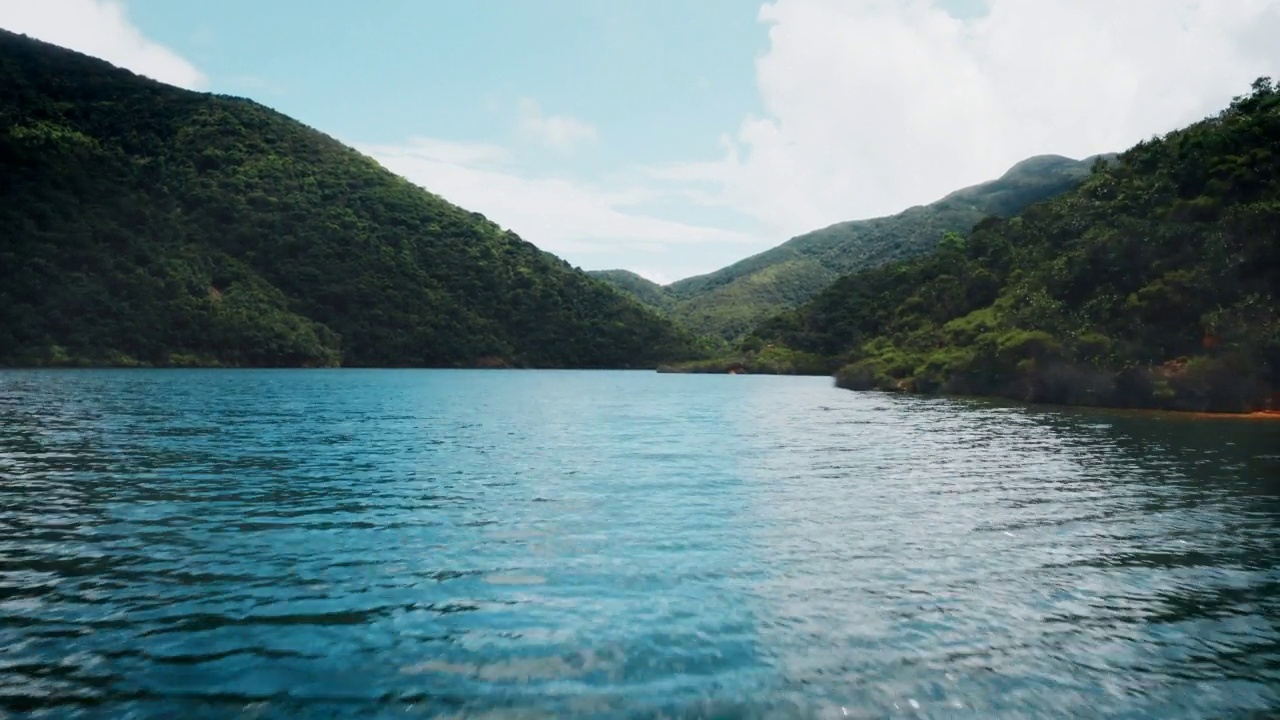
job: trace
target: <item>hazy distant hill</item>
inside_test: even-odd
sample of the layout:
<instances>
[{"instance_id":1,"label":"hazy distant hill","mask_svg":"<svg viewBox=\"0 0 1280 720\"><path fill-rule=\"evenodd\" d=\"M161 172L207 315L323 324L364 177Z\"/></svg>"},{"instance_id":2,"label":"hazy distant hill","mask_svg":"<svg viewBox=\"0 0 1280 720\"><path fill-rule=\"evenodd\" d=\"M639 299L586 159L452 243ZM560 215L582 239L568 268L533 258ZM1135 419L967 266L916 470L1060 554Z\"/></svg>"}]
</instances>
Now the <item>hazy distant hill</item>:
<instances>
[{"instance_id":1,"label":"hazy distant hill","mask_svg":"<svg viewBox=\"0 0 1280 720\"><path fill-rule=\"evenodd\" d=\"M627 284L615 281L618 286L655 307L668 310L671 316L693 331L733 340L777 312L807 301L843 274L932 250L946 232L966 232L986 216L1013 216L1032 203L1069 191L1088 177L1096 158L1079 161L1057 156L1040 156L1018 163L999 179L960 190L932 204L914 207L893 216L841 223L797 237L777 247L712 273L682 280L665 288L661 305L647 299L656 295L651 288L639 293Z\"/></svg>"}]
</instances>

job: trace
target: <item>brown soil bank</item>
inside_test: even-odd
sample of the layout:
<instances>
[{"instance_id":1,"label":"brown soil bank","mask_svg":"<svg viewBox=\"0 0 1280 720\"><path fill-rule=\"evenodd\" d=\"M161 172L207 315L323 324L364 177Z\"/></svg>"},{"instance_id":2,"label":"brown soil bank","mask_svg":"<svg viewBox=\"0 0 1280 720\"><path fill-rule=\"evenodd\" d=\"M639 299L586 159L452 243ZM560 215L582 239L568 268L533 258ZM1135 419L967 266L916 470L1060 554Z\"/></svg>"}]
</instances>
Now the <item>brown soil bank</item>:
<instances>
[{"instance_id":1,"label":"brown soil bank","mask_svg":"<svg viewBox=\"0 0 1280 720\"><path fill-rule=\"evenodd\" d=\"M1269 410L1244 413L1227 413L1193 412L1182 413L1196 418L1229 419L1259 420L1268 421L1280 421L1280 411Z\"/></svg>"}]
</instances>

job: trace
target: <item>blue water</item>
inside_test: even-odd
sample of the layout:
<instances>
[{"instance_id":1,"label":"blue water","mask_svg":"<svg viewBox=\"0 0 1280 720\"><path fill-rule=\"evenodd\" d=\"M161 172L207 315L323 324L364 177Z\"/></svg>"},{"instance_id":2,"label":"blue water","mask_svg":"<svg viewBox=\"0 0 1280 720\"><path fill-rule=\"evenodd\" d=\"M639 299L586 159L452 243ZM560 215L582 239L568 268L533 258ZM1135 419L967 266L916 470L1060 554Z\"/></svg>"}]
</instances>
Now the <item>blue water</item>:
<instances>
[{"instance_id":1,"label":"blue water","mask_svg":"<svg viewBox=\"0 0 1280 720\"><path fill-rule=\"evenodd\" d=\"M1280 713L1280 424L1046 408L842 392L825 379L566 372L344 371L89 371L0 373L0 717L274 718L533 717L1262 717Z\"/></svg>"}]
</instances>

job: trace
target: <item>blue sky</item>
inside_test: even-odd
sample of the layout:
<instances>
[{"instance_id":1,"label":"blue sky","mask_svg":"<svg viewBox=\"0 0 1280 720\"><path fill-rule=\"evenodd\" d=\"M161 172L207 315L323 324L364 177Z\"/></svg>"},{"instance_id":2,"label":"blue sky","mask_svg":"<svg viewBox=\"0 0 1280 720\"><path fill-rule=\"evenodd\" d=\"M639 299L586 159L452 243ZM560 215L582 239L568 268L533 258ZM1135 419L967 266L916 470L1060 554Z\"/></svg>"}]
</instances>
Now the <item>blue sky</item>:
<instances>
[{"instance_id":1,"label":"blue sky","mask_svg":"<svg viewBox=\"0 0 1280 720\"><path fill-rule=\"evenodd\" d=\"M261 0L128 0L129 15L143 33L178 51L209 76L211 89L249 94L335 134L385 144L422 134L455 141L514 141L513 122L519 98L531 98L548 111L585 119L616 140L574 160L585 169L602 169L621 163L650 161L657 152L678 158L701 152L747 111L759 111L751 62L768 47L765 29L755 18L760 4L754 0L546 0L485 0L469 2L371 0L358 9L352 2L272 2Z\"/></svg>"},{"instance_id":2,"label":"blue sky","mask_svg":"<svg viewBox=\"0 0 1280 720\"><path fill-rule=\"evenodd\" d=\"M895 212L997 175L1016 161L1042 152L1081 156L1120 148L1212 113L1261 74L1280 74L1280 11L1272 0L1131 0L1123 5L1103 0L436 0L0 0L0 26L87 52L176 85L255 98L365 151L393 170L588 269L626 267L663 282L714 269L828 223Z\"/></svg>"}]
</instances>

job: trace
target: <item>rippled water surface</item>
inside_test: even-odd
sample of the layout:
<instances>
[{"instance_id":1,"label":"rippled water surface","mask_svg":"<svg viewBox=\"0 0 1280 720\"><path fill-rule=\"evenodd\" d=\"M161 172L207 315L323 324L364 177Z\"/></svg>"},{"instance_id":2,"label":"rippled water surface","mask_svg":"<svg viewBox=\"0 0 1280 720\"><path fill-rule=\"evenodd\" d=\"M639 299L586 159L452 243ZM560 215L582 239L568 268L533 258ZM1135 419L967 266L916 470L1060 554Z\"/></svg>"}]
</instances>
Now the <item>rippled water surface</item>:
<instances>
[{"instance_id":1,"label":"rippled water surface","mask_svg":"<svg viewBox=\"0 0 1280 720\"><path fill-rule=\"evenodd\" d=\"M1280 712L1280 424L1017 407L978 402L846 393L825 379L556 372L376 371L0 372L0 716L187 718L492 716L701 717L1270 717Z\"/></svg>"}]
</instances>

